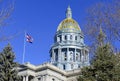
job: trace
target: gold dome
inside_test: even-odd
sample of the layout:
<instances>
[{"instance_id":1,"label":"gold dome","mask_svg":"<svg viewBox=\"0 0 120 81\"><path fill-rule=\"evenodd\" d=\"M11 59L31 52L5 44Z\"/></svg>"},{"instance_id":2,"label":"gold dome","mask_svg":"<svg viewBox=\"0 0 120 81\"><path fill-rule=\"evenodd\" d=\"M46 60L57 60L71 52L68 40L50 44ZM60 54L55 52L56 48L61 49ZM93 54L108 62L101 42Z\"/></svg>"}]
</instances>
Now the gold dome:
<instances>
[{"instance_id":1,"label":"gold dome","mask_svg":"<svg viewBox=\"0 0 120 81\"><path fill-rule=\"evenodd\" d=\"M66 32L81 32L81 30L77 22L73 19L72 18L72 12L70 7L69 5L66 11L66 19L63 20L59 25L57 31Z\"/></svg>"},{"instance_id":2,"label":"gold dome","mask_svg":"<svg viewBox=\"0 0 120 81\"><path fill-rule=\"evenodd\" d=\"M67 18L63 20L59 25L57 31L70 32L74 32L79 31L80 33L81 30L78 24L74 19L70 18Z\"/></svg>"}]
</instances>

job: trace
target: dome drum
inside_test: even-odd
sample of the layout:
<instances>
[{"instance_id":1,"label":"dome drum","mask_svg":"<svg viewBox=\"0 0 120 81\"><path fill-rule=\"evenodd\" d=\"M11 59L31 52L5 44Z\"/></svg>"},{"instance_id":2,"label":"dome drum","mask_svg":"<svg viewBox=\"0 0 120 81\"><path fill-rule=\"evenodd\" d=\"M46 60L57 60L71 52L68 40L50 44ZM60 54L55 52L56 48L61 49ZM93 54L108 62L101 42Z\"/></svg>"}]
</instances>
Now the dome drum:
<instances>
[{"instance_id":1,"label":"dome drum","mask_svg":"<svg viewBox=\"0 0 120 81\"><path fill-rule=\"evenodd\" d=\"M89 65L89 51L87 47L86 49L86 45L84 43L84 36L81 30L79 25L72 17L72 12L69 6L67 9L66 16L66 17L58 26L58 28L54 38L54 43L52 47L51 48L50 53L51 59L51 63L61 69L66 70L71 70L83 67L84 66Z\"/></svg>"}]
</instances>

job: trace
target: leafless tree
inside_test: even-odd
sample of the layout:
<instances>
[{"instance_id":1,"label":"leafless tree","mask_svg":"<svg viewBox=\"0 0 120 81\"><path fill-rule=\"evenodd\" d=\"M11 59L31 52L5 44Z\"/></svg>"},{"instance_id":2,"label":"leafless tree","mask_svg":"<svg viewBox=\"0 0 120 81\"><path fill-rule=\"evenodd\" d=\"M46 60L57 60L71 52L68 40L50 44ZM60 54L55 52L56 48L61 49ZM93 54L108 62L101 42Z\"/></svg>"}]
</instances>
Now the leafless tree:
<instances>
[{"instance_id":1,"label":"leafless tree","mask_svg":"<svg viewBox=\"0 0 120 81\"><path fill-rule=\"evenodd\" d=\"M90 42L90 46L94 49L95 49L96 41L97 41L96 39L99 33L101 27L106 36L106 40L104 41L110 42L114 47L114 43L117 41L118 43L120 40L120 1L118 0L112 0L108 1L106 0L106 1L99 3L97 3L93 5L87 10L87 14L85 28L84 32L86 33L86 37L88 38Z\"/></svg>"},{"instance_id":2,"label":"leafless tree","mask_svg":"<svg viewBox=\"0 0 120 81\"><path fill-rule=\"evenodd\" d=\"M7 25L8 24L8 20L9 20L12 13L14 9L14 4L13 0L0 0L0 41L4 41L12 38L14 36L7 37L4 35L2 31L3 27Z\"/></svg>"}]
</instances>

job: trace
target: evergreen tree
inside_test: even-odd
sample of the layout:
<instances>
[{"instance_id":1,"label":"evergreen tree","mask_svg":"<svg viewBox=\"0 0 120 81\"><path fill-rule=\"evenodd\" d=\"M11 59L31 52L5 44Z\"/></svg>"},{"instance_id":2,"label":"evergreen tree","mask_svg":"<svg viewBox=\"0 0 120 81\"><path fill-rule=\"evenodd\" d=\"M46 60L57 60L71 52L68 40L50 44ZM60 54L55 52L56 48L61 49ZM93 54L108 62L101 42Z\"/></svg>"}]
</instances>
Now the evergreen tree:
<instances>
[{"instance_id":1,"label":"evergreen tree","mask_svg":"<svg viewBox=\"0 0 120 81\"><path fill-rule=\"evenodd\" d=\"M120 64L119 62L120 58L117 58L117 57L113 52L111 48L110 44L104 44L104 40L105 36L103 32L102 31L101 29L100 32L98 36L98 44L97 48L95 52L94 58L92 59L91 64L89 67L86 67L81 70L81 74L79 78L78 77L78 81L120 81L120 67L119 69Z\"/></svg>"},{"instance_id":2,"label":"evergreen tree","mask_svg":"<svg viewBox=\"0 0 120 81\"><path fill-rule=\"evenodd\" d=\"M0 54L0 81L20 81L20 78L17 74L17 72L16 68L18 64L15 62L14 63L15 56L14 52L13 52L11 47L9 43L3 50Z\"/></svg>"},{"instance_id":3,"label":"evergreen tree","mask_svg":"<svg viewBox=\"0 0 120 81\"><path fill-rule=\"evenodd\" d=\"M116 64L114 68L114 79L115 77L116 81L120 81L120 53L116 53L115 57L116 55Z\"/></svg>"}]
</instances>

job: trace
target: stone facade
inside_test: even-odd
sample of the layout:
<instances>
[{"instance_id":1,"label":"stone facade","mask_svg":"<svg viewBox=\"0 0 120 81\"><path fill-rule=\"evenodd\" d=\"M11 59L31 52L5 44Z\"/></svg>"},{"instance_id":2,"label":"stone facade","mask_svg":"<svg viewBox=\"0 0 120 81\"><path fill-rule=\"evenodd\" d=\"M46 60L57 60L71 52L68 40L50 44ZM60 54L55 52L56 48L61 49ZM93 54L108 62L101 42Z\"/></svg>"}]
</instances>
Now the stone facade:
<instances>
[{"instance_id":1,"label":"stone facade","mask_svg":"<svg viewBox=\"0 0 120 81\"><path fill-rule=\"evenodd\" d=\"M69 71L62 70L53 65L49 63L45 63L41 65L37 66L35 66L29 63L25 63L27 64L22 65L18 68L19 72L19 75L22 76L23 81L76 81L76 77L79 76L80 72L80 69L73 70Z\"/></svg>"}]
</instances>

